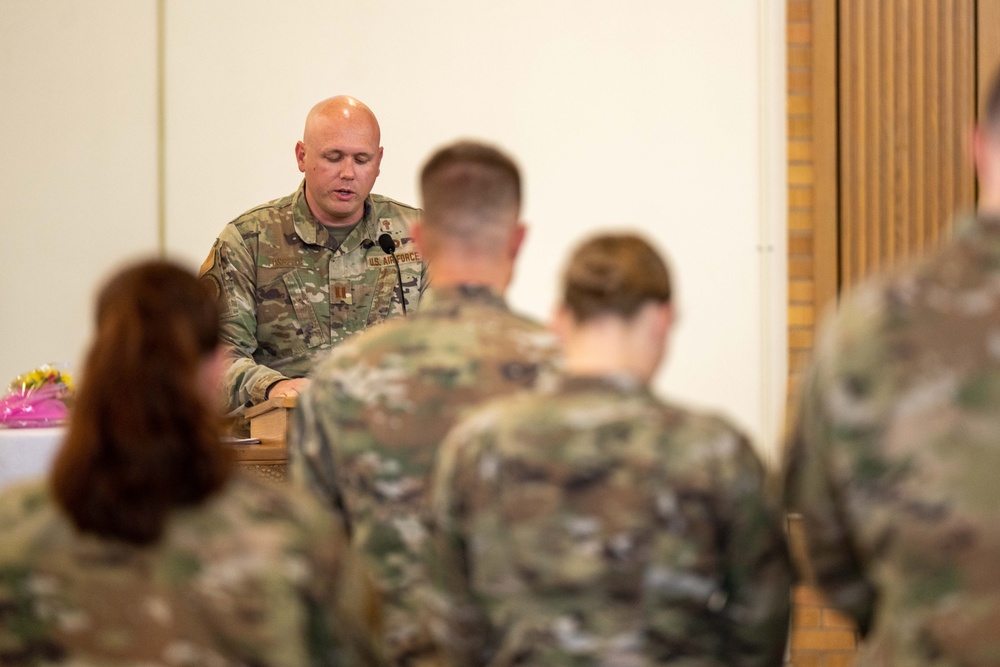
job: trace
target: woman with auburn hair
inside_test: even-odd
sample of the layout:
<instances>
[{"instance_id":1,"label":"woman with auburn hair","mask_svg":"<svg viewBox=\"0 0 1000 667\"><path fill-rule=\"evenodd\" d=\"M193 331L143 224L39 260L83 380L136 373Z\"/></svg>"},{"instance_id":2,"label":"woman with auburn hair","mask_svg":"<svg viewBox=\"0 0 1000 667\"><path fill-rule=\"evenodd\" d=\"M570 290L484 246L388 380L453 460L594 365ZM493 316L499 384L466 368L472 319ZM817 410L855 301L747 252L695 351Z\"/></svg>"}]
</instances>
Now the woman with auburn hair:
<instances>
[{"instance_id":1,"label":"woman with auburn hair","mask_svg":"<svg viewBox=\"0 0 1000 667\"><path fill-rule=\"evenodd\" d=\"M488 404L470 415L448 435L438 460L431 491L432 556L429 560L435 588L428 596L430 626L455 664L526 665L583 664L620 665L687 664L710 665L781 665L787 630L791 573L779 514L765 498L765 471L745 437L723 419L696 413L655 398L649 385L661 362L674 319L670 277L663 261L644 239L629 234L605 234L583 243L569 260L555 325L564 353L563 373L553 388Z\"/></svg>"},{"instance_id":2,"label":"woman with auburn hair","mask_svg":"<svg viewBox=\"0 0 1000 667\"><path fill-rule=\"evenodd\" d=\"M351 553L341 525L310 498L235 473L231 453L221 442L213 399L221 356L216 305L194 275L166 261L148 261L124 270L112 278L98 296L96 330L66 436L48 481L23 483L0 496L0 665L342 665L379 663L371 649L378 611L365 571Z\"/></svg>"}]
</instances>

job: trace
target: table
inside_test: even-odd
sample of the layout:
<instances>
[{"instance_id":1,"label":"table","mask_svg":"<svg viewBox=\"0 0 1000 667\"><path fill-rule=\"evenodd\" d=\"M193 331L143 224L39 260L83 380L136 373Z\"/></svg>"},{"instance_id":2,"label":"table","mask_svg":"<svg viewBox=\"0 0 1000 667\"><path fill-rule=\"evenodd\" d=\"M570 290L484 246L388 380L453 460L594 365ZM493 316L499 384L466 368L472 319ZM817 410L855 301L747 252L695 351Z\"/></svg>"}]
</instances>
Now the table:
<instances>
[{"instance_id":1,"label":"table","mask_svg":"<svg viewBox=\"0 0 1000 667\"><path fill-rule=\"evenodd\" d=\"M35 428L10 428L0 427L0 490L17 482L44 476L48 473L66 431L65 427ZM235 447L237 465L252 475L278 481L284 481L286 477L286 452L283 438L277 439L267 439L261 444Z\"/></svg>"},{"instance_id":2,"label":"table","mask_svg":"<svg viewBox=\"0 0 1000 667\"><path fill-rule=\"evenodd\" d=\"M65 427L49 427L47 428L0 428L0 489L17 482L46 475L65 434Z\"/></svg>"}]
</instances>

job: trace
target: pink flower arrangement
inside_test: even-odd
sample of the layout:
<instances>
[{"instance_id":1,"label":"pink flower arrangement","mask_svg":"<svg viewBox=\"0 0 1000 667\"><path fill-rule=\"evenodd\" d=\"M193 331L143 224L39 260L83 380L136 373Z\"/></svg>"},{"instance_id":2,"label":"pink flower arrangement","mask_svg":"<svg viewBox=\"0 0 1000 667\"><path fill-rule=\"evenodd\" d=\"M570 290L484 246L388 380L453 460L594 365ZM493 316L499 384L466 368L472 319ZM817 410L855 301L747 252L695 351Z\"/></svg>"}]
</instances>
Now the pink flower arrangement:
<instances>
[{"instance_id":1,"label":"pink flower arrangement","mask_svg":"<svg viewBox=\"0 0 1000 667\"><path fill-rule=\"evenodd\" d=\"M68 372L49 365L45 365L19 376L11 382L5 395L0 398L0 425L14 428L55 426L66 422L74 391L72 381Z\"/></svg>"}]
</instances>

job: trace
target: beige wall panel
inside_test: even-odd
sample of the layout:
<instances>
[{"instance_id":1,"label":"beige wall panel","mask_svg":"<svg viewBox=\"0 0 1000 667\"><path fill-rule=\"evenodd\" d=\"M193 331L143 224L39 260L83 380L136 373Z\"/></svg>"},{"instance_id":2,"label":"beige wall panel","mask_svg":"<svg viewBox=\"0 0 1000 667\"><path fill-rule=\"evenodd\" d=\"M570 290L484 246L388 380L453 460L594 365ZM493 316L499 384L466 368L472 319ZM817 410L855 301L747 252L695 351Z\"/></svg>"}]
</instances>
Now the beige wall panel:
<instances>
[{"instance_id":1,"label":"beige wall panel","mask_svg":"<svg viewBox=\"0 0 1000 667\"><path fill-rule=\"evenodd\" d=\"M1 0L0 5L0 148L0 205L3 242L0 246L0 387L14 376L44 362L78 362L91 330L93 291L110 269L127 258L157 253L156 186L156 17L154 0Z\"/></svg>"}]
</instances>

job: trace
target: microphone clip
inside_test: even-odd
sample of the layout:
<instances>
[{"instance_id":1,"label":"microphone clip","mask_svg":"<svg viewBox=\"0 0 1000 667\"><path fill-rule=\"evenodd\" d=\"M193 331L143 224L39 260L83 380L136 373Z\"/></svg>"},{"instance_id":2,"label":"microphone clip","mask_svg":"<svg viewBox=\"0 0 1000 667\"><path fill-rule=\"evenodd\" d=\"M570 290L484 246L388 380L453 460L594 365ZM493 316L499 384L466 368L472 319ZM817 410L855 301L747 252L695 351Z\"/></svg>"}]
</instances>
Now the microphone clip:
<instances>
[{"instance_id":1,"label":"microphone clip","mask_svg":"<svg viewBox=\"0 0 1000 667\"><path fill-rule=\"evenodd\" d=\"M400 300L402 307L404 316L407 316L407 307L403 287L400 267L395 252L395 242L388 233L384 233L379 236L377 240L380 247L385 253L392 256L396 268Z\"/></svg>"}]
</instances>

